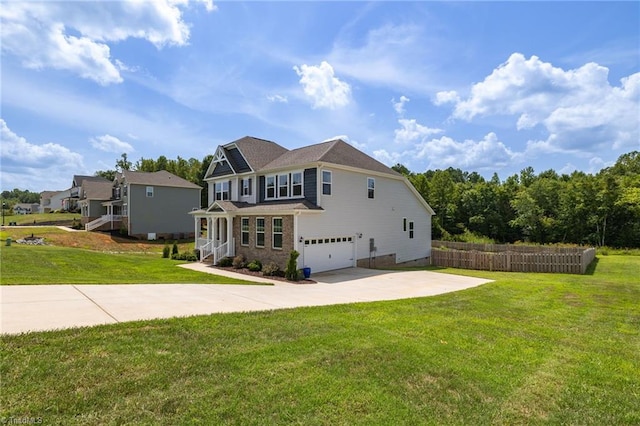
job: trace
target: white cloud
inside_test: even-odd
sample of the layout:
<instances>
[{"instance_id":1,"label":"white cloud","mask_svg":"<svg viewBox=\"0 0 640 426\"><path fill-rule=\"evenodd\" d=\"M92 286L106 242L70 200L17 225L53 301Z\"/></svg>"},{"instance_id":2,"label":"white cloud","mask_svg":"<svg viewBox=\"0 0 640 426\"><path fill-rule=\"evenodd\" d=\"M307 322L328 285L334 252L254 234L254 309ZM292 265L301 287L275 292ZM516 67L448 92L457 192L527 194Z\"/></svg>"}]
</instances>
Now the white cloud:
<instances>
[{"instance_id":1,"label":"white cloud","mask_svg":"<svg viewBox=\"0 0 640 426\"><path fill-rule=\"evenodd\" d=\"M91 145L95 148L105 152L122 153L131 153L134 149L131 144L128 143L108 134L102 136L98 136L90 139Z\"/></svg>"},{"instance_id":2,"label":"white cloud","mask_svg":"<svg viewBox=\"0 0 640 426\"><path fill-rule=\"evenodd\" d=\"M427 159L429 163L428 168L440 168L455 167L467 170L490 169L498 169L506 166L518 158L518 154L511 151L503 142L499 141L495 133L490 132L481 141L467 140L459 142L449 137L444 136L438 139L433 139L417 146L416 157L422 159Z\"/></svg>"},{"instance_id":3,"label":"white cloud","mask_svg":"<svg viewBox=\"0 0 640 426\"><path fill-rule=\"evenodd\" d=\"M518 130L526 130L540 126L548 132L547 140L531 142L532 147L563 152L591 152L608 146L617 149L638 148L640 137L640 72L622 79L620 87L612 87L608 81L608 69L595 63L588 63L579 68L567 71L542 61L536 56L526 59L522 54L513 53L507 62L501 65L481 82L474 85L468 98L456 102L452 118L471 120L477 117L496 115L510 115L517 116L516 126ZM452 96L438 93L437 101L451 100Z\"/></svg>"},{"instance_id":4,"label":"white cloud","mask_svg":"<svg viewBox=\"0 0 640 426\"><path fill-rule=\"evenodd\" d=\"M409 102L410 100L409 98L402 95L397 103L394 98L392 101L391 100L394 109L398 115L402 116L403 115L405 111L404 107L405 103Z\"/></svg>"},{"instance_id":5,"label":"white cloud","mask_svg":"<svg viewBox=\"0 0 640 426\"><path fill-rule=\"evenodd\" d=\"M425 29L417 25L394 25L388 24L369 30L364 38L353 37L347 32L345 37L336 41L331 52L327 58L341 74L365 83L373 85L390 87L394 89L403 88L419 93L428 93L437 87L436 69L438 65L438 53L442 40L438 39L429 40L425 35Z\"/></svg>"},{"instance_id":6,"label":"white cloud","mask_svg":"<svg viewBox=\"0 0 640 426\"><path fill-rule=\"evenodd\" d=\"M335 76L333 67L327 61L323 61L319 66L309 66L304 64L299 67L295 65L293 68L300 78L300 83L303 87L305 94L312 99L314 108L325 108L334 109L348 105L351 97L351 89L348 83L341 81Z\"/></svg>"},{"instance_id":7,"label":"white cloud","mask_svg":"<svg viewBox=\"0 0 640 426\"><path fill-rule=\"evenodd\" d=\"M460 99L456 91L441 91L436 94L436 97L433 102L437 106L439 106L448 103L456 103L460 101Z\"/></svg>"},{"instance_id":8,"label":"white cloud","mask_svg":"<svg viewBox=\"0 0 640 426\"><path fill-rule=\"evenodd\" d=\"M490 132L480 141L470 140L458 141L446 136L425 140L402 152L390 152L384 149L374 151L374 157L388 165L399 163L407 165L411 169L441 169L449 167L460 168L466 170L495 170L500 169L514 162L521 162L522 154L512 152L504 143L500 141L495 133Z\"/></svg>"},{"instance_id":9,"label":"white cloud","mask_svg":"<svg viewBox=\"0 0 640 426\"><path fill-rule=\"evenodd\" d=\"M117 60L112 61L108 43L120 42L129 38L137 38L146 40L159 48L169 45L184 46L189 40L189 25L182 20L182 9L188 5L188 0L164 0L158 1L62 2L5 2L0 10L2 50L22 59L23 66L36 69L49 68L69 71L104 85L123 82L119 71L135 69ZM208 11L215 9L210 0L204 0L203 4Z\"/></svg>"},{"instance_id":10,"label":"white cloud","mask_svg":"<svg viewBox=\"0 0 640 426\"><path fill-rule=\"evenodd\" d=\"M52 177L64 175L66 170L66 175L72 174L76 171L84 169L82 156L59 144L49 143L38 145L30 143L23 137L18 136L9 128L4 120L0 118L0 130L2 169L0 176L2 189L25 188L31 190L45 187L53 189L57 189L68 186L70 182L56 181Z\"/></svg>"},{"instance_id":11,"label":"white cloud","mask_svg":"<svg viewBox=\"0 0 640 426\"><path fill-rule=\"evenodd\" d=\"M267 99L271 102L284 103L288 103L288 99L286 96L278 95L280 94L277 94L273 95L267 95Z\"/></svg>"},{"instance_id":12,"label":"white cloud","mask_svg":"<svg viewBox=\"0 0 640 426\"><path fill-rule=\"evenodd\" d=\"M416 119L399 119L398 122L402 127L394 131L395 137L395 143L405 144L420 141L432 135L437 134L442 132L442 129L430 128L417 123Z\"/></svg>"},{"instance_id":13,"label":"white cloud","mask_svg":"<svg viewBox=\"0 0 640 426\"><path fill-rule=\"evenodd\" d=\"M411 154L408 152L401 153L395 152L389 152L383 148L379 150L375 150L373 153L374 158L388 166L392 166L398 164L403 164L405 159Z\"/></svg>"}]
</instances>

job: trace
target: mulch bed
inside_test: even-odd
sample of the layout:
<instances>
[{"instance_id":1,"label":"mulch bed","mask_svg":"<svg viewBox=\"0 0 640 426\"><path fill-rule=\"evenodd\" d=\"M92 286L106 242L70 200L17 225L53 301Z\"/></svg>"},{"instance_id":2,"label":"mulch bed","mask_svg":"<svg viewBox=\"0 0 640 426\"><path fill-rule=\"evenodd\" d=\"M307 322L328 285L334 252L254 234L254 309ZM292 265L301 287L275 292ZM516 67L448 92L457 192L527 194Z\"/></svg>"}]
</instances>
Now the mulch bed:
<instances>
[{"instance_id":1,"label":"mulch bed","mask_svg":"<svg viewBox=\"0 0 640 426\"><path fill-rule=\"evenodd\" d=\"M310 279L303 279L299 281L292 281L288 280L284 277L274 276L264 276L262 272L258 272L252 271L246 268L236 269L232 267L226 267L212 266L213 268L218 269L224 270L241 274L245 275L276 280L293 284L314 284L318 282Z\"/></svg>"}]
</instances>

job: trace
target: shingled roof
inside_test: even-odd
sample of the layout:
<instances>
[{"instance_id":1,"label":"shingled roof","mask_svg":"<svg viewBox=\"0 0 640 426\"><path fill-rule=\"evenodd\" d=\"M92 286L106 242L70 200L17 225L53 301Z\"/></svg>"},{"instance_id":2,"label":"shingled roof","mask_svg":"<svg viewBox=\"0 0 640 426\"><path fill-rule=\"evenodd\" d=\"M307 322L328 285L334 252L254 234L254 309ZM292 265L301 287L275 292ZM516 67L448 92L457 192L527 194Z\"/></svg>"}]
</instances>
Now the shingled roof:
<instances>
[{"instance_id":1,"label":"shingled roof","mask_svg":"<svg viewBox=\"0 0 640 426\"><path fill-rule=\"evenodd\" d=\"M280 212L284 210L301 211L322 211L323 209L305 199L299 200L286 200L265 202L258 205L245 202L231 201L224 201L218 200L206 211L242 212L243 213L259 213L272 211L275 212Z\"/></svg>"},{"instance_id":2,"label":"shingled roof","mask_svg":"<svg viewBox=\"0 0 640 426\"><path fill-rule=\"evenodd\" d=\"M125 170L118 174L118 180L123 178L128 184L133 184L157 186L176 187L186 188L201 189L201 187L189 181L172 174L165 170L154 172L141 172Z\"/></svg>"},{"instance_id":3,"label":"shingled roof","mask_svg":"<svg viewBox=\"0 0 640 426\"><path fill-rule=\"evenodd\" d=\"M263 172L301 166L310 165L321 162L352 167L400 177L399 173L340 139L328 141L292 150L288 150L274 142L262 139L247 136L221 147L228 154L237 147L246 161L254 172ZM227 166L220 166L214 172L213 164L207 174L207 178L226 175L234 172ZM232 156L226 155L228 160L232 162Z\"/></svg>"},{"instance_id":4,"label":"shingled roof","mask_svg":"<svg viewBox=\"0 0 640 426\"><path fill-rule=\"evenodd\" d=\"M102 181L98 180L85 180L82 185L83 194L82 195L83 199L94 200L109 200L112 196L112 190L113 186L112 182L106 180Z\"/></svg>"},{"instance_id":5,"label":"shingled roof","mask_svg":"<svg viewBox=\"0 0 640 426\"><path fill-rule=\"evenodd\" d=\"M319 162L348 166L397 176L402 176L395 171L345 142L340 139L333 140L321 143L288 151L274 160L264 166L261 171L276 169Z\"/></svg>"},{"instance_id":6,"label":"shingled roof","mask_svg":"<svg viewBox=\"0 0 640 426\"><path fill-rule=\"evenodd\" d=\"M248 163L254 171L260 170L267 164L288 152L287 149L274 142L249 136L247 136L233 142L239 149Z\"/></svg>"}]
</instances>

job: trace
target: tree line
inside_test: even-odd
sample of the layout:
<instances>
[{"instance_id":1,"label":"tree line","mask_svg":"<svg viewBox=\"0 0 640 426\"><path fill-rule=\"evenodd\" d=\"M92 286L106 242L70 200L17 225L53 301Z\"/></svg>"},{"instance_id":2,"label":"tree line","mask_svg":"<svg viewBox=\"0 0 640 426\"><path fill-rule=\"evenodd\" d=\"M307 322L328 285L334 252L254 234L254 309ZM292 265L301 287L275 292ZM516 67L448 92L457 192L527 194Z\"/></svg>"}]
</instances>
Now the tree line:
<instances>
[{"instance_id":1,"label":"tree line","mask_svg":"<svg viewBox=\"0 0 640 426\"><path fill-rule=\"evenodd\" d=\"M455 168L414 173L399 163L392 168L407 177L421 195L437 213L432 222L433 239L464 240L471 234L501 243L523 241L542 244L561 243L634 248L640 247L640 152L634 151L620 156L614 165L594 174L576 171L568 175L549 170L536 174L531 166L501 181L496 173L488 181L476 172L466 172ZM171 159L161 156L156 159L141 158L133 164L124 153L116 162L115 170L97 171L94 175L113 180L117 171L130 170L149 172L164 170L206 188L205 174L214 156L208 154L202 160L181 158ZM2 192L2 199L10 205L16 202L39 202L39 194L16 189ZM202 205L207 206L207 190L202 192Z\"/></svg>"},{"instance_id":2,"label":"tree line","mask_svg":"<svg viewBox=\"0 0 640 426\"><path fill-rule=\"evenodd\" d=\"M213 158L213 155L207 155L201 160L194 158L185 159L179 156L175 159L168 159L162 155L155 160L142 157L134 163L129 160L127 154L123 153L120 158L115 162L115 169L107 170L101 170L94 173L95 176L101 176L109 180L114 180L116 173L124 170L128 170L144 172L155 172L165 170L173 174L196 184L205 189L201 194L201 205L205 207L208 203L206 187L207 189L207 185L204 179L208 168Z\"/></svg>"},{"instance_id":3,"label":"tree line","mask_svg":"<svg viewBox=\"0 0 640 426\"><path fill-rule=\"evenodd\" d=\"M501 243L521 241L545 244L554 243L564 243L633 248L640 247L640 152L634 151L621 156L613 166L605 168L595 175L577 171L560 175L552 169L536 174L530 166L502 182L496 173L490 180L486 180L476 172L468 173L459 169L429 170L423 173L413 173L399 163L392 168L405 175L436 212L432 224L433 239L463 240L470 233Z\"/></svg>"}]
</instances>

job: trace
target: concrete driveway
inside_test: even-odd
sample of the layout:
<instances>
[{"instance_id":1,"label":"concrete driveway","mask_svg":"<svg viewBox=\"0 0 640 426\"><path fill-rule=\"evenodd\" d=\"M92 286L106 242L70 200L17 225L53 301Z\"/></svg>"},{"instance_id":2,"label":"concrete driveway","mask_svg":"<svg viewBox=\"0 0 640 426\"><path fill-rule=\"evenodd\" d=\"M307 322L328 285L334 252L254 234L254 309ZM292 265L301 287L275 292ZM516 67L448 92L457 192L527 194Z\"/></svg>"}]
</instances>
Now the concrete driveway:
<instances>
[{"instance_id":1,"label":"concrete driveway","mask_svg":"<svg viewBox=\"0 0 640 426\"><path fill-rule=\"evenodd\" d=\"M130 321L232 312L260 311L277 309L402 299L429 296L451 292L481 285L491 280L445 274L429 271L384 271L359 268L351 268L312 275L317 284L292 284L279 281L261 280L273 285L152 284L134 285L46 285L0 286L1 309L0 316L0 333L7 334L116 323ZM181 266L191 269L255 281L260 280L195 263Z\"/></svg>"}]
</instances>

